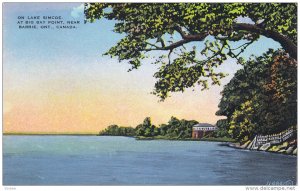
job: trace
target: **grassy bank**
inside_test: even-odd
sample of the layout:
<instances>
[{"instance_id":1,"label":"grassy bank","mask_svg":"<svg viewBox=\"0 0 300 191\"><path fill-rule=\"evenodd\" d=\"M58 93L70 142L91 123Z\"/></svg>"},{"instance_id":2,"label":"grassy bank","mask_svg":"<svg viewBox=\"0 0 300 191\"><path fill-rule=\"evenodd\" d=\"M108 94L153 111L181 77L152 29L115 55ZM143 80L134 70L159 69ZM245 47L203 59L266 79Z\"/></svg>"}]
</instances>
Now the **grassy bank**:
<instances>
[{"instance_id":1,"label":"grassy bank","mask_svg":"<svg viewBox=\"0 0 300 191\"><path fill-rule=\"evenodd\" d=\"M209 137L200 139L188 138L177 138L171 137L159 136L149 137L139 136L135 136L136 140L168 140L185 141L207 141L224 142L234 142L235 140L230 138L224 137L219 137L217 138L213 137Z\"/></svg>"}]
</instances>

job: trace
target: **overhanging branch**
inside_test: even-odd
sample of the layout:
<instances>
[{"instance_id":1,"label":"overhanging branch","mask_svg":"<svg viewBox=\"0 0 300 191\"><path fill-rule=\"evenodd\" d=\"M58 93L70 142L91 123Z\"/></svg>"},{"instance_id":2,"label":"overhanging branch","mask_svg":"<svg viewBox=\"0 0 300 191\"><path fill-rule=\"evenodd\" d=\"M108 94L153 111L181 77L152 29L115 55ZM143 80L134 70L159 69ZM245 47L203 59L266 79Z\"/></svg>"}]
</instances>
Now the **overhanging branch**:
<instances>
[{"instance_id":1,"label":"overhanging branch","mask_svg":"<svg viewBox=\"0 0 300 191\"><path fill-rule=\"evenodd\" d=\"M207 31L202 33L194 35L186 35L182 36L183 39L169 45L164 47L159 47L157 46L154 48L143 49L146 51L157 50L172 50L185 44L193 41L203 41L208 35Z\"/></svg>"},{"instance_id":2,"label":"overhanging branch","mask_svg":"<svg viewBox=\"0 0 300 191\"><path fill-rule=\"evenodd\" d=\"M250 24L240 23L236 23L234 24L233 25L233 29L238 30L243 30L255 33L260 34L267 37L272 39L280 43L280 44L285 51L290 54L290 56L296 60L297 60L297 45L291 40L287 37L277 32L269 30L266 30L256 25Z\"/></svg>"},{"instance_id":3,"label":"overhanging branch","mask_svg":"<svg viewBox=\"0 0 300 191\"><path fill-rule=\"evenodd\" d=\"M261 28L257 25L242 23L234 23L233 25L233 29L237 31L246 31L262 35L272 39L280 43L280 44L285 51L290 54L291 57L297 60L297 45L291 40L287 37L277 32ZM181 35L182 39L176 42L164 47L153 46L154 48L143 49L145 50L143 51L162 50L172 50L185 44L194 41L202 41L208 36L208 32L204 32L197 34L187 34L183 31L181 27L178 26L173 29L176 31Z\"/></svg>"}]
</instances>

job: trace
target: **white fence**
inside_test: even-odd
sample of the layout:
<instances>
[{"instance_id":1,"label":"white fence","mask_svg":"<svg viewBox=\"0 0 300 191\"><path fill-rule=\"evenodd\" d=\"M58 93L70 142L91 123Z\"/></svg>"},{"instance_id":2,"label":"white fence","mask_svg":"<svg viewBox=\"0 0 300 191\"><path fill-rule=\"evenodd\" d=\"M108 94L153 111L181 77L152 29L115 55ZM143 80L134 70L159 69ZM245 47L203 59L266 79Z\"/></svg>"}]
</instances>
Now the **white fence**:
<instances>
[{"instance_id":1,"label":"white fence","mask_svg":"<svg viewBox=\"0 0 300 191\"><path fill-rule=\"evenodd\" d=\"M262 136L264 135L257 135L254 140L255 144L254 143L255 147L259 147L266 143L275 144L281 143L285 141L289 138L293 136L294 132L294 129L292 128L290 128L282 132L277 134L268 135Z\"/></svg>"}]
</instances>

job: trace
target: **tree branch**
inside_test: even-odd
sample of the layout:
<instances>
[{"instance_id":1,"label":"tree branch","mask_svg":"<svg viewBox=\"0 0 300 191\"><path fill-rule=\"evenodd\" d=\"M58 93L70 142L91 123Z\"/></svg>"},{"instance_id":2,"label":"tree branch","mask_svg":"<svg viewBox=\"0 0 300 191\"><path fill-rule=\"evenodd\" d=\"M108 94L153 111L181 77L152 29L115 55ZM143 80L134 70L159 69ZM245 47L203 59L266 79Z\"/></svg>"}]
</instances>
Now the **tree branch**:
<instances>
[{"instance_id":1,"label":"tree branch","mask_svg":"<svg viewBox=\"0 0 300 191\"><path fill-rule=\"evenodd\" d=\"M174 30L178 32L181 36L183 39L184 39L186 35L184 31L183 31L181 27L177 26L173 28L175 29Z\"/></svg>"},{"instance_id":2,"label":"tree branch","mask_svg":"<svg viewBox=\"0 0 300 191\"><path fill-rule=\"evenodd\" d=\"M186 35L182 36L183 38L183 39L169 45L164 47L159 47L147 49L143 49L146 51L157 50L171 50L181 46L187 43L194 41L203 41L208 35L207 31L202 33L193 35Z\"/></svg>"},{"instance_id":3,"label":"tree branch","mask_svg":"<svg viewBox=\"0 0 300 191\"><path fill-rule=\"evenodd\" d=\"M257 25L242 23L234 23L233 25L233 29L239 31L243 30L246 31L259 34L267 37L279 42L283 49L285 49L287 53L289 53L291 57L297 60L297 45L291 40L287 37L277 32L261 28ZM164 47L157 47L148 49L144 49L144 51L159 50L171 50L181 46L192 41L202 41L208 36L208 32L204 32L197 34L185 34L185 32L178 26L173 29L176 31L181 35L182 39L176 42ZM220 38L222 37L217 37Z\"/></svg>"},{"instance_id":4,"label":"tree branch","mask_svg":"<svg viewBox=\"0 0 300 191\"><path fill-rule=\"evenodd\" d=\"M150 43L146 41L145 43L153 47L158 48L162 48L154 44Z\"/></svg>"},{"instance_id":5,"label":"tree branch","mask_svg":"<svg viewBox=\"0 0 300 191\"><path fill-rule=\"evenodd\" d=\"M279 42L283 49L285 49L287 53L289 53L291 57L297 60L297 45L291 40L287 37L277 32L269 30L266 30L256 25L250 24L240 23L236 23L232 25L235 30L243 30L255 33L260 34L267 37Z\"/></svg>"}]
</instances>

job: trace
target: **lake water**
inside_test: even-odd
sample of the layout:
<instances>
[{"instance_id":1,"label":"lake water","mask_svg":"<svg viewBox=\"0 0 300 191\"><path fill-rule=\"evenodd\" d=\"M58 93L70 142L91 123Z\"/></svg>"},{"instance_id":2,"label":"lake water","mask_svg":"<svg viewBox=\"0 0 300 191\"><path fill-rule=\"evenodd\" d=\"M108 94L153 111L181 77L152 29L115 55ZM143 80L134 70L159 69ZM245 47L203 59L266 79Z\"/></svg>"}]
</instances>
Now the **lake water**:
<instances>
[{"instance_id":1,"label":"lake water","mask_svg":"<svg viewBox=\"0 0 300 191\"><path fill-rule=\"evenodd\" d=\"M3 185L10 185L256 185L279 184L296 184L297 164L297 158L293 156L235 149L223 146L216 142L182 141L152 140L148 141L138 141L133 138L123 137L72 136L3 136Z\"/></svg>"}]
</instances>

